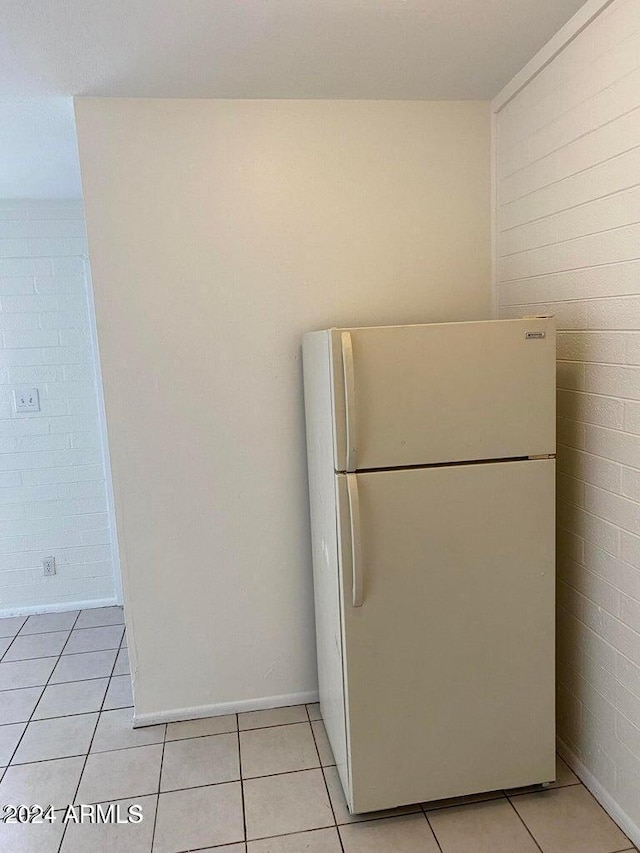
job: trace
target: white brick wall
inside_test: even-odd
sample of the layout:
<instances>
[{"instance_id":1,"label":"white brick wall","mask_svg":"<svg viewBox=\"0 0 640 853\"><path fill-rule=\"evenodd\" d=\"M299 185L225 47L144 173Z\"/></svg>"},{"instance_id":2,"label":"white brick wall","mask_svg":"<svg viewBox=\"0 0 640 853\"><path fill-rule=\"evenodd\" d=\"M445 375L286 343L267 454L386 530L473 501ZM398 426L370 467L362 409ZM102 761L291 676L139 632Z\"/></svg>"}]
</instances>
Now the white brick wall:
<instances>
[{"instance_id":1,"label":"white brick wall","mask_svg":"<svg viewBox=\"0 0 640 853\"><path fill-rule=\"evenodd\" d=\"M87 254L82 206L77 203L0 203L0 615L23 610L40 610L83 602L115 600L109 509L107 500L101 436L98 420L98 403L83 257ZM22 386L39 388L41 412L17 414L13 408L13 389ZM44 578L41 559L51 555L56 557L57 575Z\"/></svg>"},{"instance_id":2,"label":"white brick wall","mask_svg":"<svg viewBox=\"0 0 640 853\"><path fill-rule=\"evenodd\" d=\"M497 186L496 233L497 306L501 318L535 313L555 313L560 331L558 351L558 716L560 737L637 828L640 824L640 218L640 0L615 0L517 95L498 112L496 123L496 164Z\"/></svg>"}]
</instances>

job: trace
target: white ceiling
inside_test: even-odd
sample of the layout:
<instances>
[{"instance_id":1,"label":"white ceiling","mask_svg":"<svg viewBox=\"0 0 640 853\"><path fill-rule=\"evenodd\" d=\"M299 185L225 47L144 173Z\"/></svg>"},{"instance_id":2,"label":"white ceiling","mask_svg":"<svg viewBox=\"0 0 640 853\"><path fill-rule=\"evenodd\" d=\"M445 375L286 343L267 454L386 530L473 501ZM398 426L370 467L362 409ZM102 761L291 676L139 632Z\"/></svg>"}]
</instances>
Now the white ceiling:
<instances>
[{"instance_id":1,"label":"white ceiling","mask_svg":"<svg viewBox=\"0 0 640 853\"><path fill-rule=\"evenodd\" d=\"M483 99L492 97L577 10L584 0L2 0L0 7L0 77L2 88L0 131L0 197L78 196L79 183L70 95L230 98L322 98Z\"/></svg>"}]
</instances>

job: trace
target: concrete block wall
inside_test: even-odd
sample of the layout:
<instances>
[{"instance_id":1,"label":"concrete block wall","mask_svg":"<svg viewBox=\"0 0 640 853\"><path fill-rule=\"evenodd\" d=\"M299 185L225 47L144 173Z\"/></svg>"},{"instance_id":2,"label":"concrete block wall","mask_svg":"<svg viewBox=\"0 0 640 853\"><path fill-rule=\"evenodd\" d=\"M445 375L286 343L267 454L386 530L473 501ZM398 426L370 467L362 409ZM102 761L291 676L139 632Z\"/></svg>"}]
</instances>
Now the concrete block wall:
<instances>
[{"instance_id":1,"label":"concrete block wall","mask_svg":"<svg viewBox=\"0 0 640 853\"><path fill-rule=\"evenodd\" d=\"M614 0L496 114L496 256L498 317L545 313L556 314L558 324L558 722L560 738L591 777L606 805L615 810L627 830L640 827L640 0Z\"/></svg>"},{"instance_id":2,"label":"concrete block wall","mask_svg":"<svg viewBox=\"0 0 640 853\"><path fill-rule=\"evenodd\" d=\"M76 202L28 203L0 202L0 615L116 602L110 524L87 291L85 272L86 243L83 207ZM16 413L14 403L14 389L38 388L40 412ZM47 555L56 557L57 574L45 578L41 560Z\"/></svg>"}]
</instances>

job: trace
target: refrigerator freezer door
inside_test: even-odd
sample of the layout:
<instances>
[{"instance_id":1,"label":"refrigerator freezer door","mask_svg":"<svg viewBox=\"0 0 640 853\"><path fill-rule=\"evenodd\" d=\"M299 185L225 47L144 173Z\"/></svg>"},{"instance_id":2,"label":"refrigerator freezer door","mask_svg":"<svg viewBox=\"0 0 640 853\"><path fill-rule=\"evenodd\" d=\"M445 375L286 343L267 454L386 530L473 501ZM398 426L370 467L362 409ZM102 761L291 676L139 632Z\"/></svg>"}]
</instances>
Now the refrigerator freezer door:
<instances>
[{"instance_id":1,"label":"refrigerator freezer door","mask_svg":"<svg viewBox=\"0 0 640 853\"><path fill-rule=\"evenodd\" d=\"M348 766L347 800L355 813L405 804L542 782L555 779L554 652L554 459L453 466L357 474L362 570L362 606L353 607L349 505L346 475L338 475Z\"/></svg>"},{"instance_id":2,"label":"refrigerator freezer door","mask_svg":"<svg viewBox=\"0 0 640 853\"><path fill-rule=\"evenodd\" d=\"M335 423L335 470L349 471L555 454L555 332L553 318L331 330L332 379Z\"/></svg>"}]
</instances>

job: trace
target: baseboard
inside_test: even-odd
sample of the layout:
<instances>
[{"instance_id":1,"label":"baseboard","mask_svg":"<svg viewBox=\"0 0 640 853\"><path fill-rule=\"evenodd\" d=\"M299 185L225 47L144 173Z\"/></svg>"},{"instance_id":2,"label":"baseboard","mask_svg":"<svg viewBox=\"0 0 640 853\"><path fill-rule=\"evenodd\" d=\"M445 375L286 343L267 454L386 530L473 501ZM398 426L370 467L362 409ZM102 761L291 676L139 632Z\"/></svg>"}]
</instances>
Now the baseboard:
<instances>
[{"instance_id":1,"label":"baseboard","mask_svg":"<svg viewBox=\"0 0 640 853\"><path fill-rule=\"evenodd\" d=\"M580 760L562 740L557 738L557 751L563 759L581 780L597 800L628 837L635 846L640 846L640 827L633 821Z\"/></svg>"},{"instance_id":2,"label":"baseboard","mask_svg":"<svg viewBox=\"0 0 640 853\"><path fill-rule=\"evenodd\" d=\"M264 710L300 704L314 703L319 701L318 691L308 691L306 692L266 697L261 698L220 703L139 714L134 711L133 720L133 727L137 728L157 724L173 722L259 710Z\"/></svg>"},{"instance_id":3,"label":"baseboard","mask_svg":"<svg viewBox=\"0 0 640 853\"><path fill-rule=\"evenodd\" d=\"M18 616L24 616L47 613L62 612L77 610L90 609L102 607L116 606L118 602L115 597L107 599L96 599L81 601L75 601L36 605L35 606L0 609L0 618Z\"/></svg>"}]
</instances>

